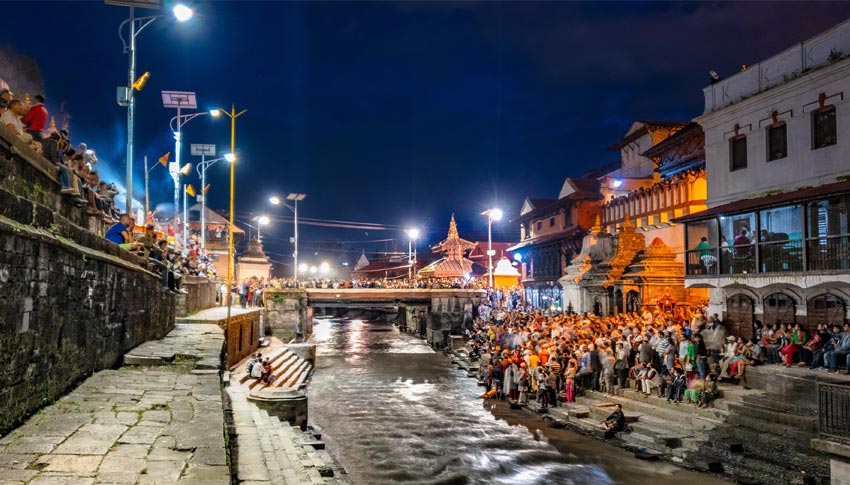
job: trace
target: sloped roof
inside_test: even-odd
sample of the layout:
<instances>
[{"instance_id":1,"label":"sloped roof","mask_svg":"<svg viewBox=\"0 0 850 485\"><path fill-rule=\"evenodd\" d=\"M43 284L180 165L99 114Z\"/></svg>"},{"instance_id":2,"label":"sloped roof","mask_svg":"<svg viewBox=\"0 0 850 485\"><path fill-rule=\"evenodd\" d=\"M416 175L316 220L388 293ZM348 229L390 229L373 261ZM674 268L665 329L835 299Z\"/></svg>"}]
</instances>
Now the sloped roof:
<instances>
[{"instance_id":1,"label":"sloped roof","mask_svg":"<svg viewBox=\"0 0 850 485\"><path fill-rule=\"evenodd\" d=\"M200 212L203 207L205 214L205 224L229 225L229 221L225 217L208 207L198 203L192 206L187 210L188 214L188 223L200 223ZM233 229L234 233L243 233L245 232L234 223Z\"/></svg>"},{"instance_id":2,"label":"sloped roof","mask_svg":"<svg viewBox=\"0 0 850 485\"><path fill-rule=\"evenodd\" d=\"M675 121L653 120L635 120L623 138L607 149L613 151L618 150L629 144L635 140L643 136L649 132L651 128L660 127L669 128L682 127L688 124L688 121Z\"/></svg>"}]
</instances>

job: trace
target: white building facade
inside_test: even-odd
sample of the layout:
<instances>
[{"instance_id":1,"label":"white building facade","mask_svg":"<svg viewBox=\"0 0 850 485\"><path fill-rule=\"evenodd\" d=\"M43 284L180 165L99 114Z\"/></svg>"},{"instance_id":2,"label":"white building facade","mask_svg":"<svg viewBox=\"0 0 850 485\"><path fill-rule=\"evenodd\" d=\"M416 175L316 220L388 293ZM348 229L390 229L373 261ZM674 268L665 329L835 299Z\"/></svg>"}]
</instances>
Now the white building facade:
<instances>
[{"instance_id":1,"label":"white building facade","mask_svg":"<svg viewBox=\"0 0 850 485\"><path fill-rule=\"evenodd\" d=\"M686 287L710 289L710 312L723 315L732 332L750 337L755 319L768 323L800 323L810 328L819 323L839 323L847 320L850 306L850 253L848 223L850 209L850 58L850 20L834 28L704 89L705 113L696 120L704 129L708 211L678 219L686 224ZM699 246L704 237L710 248Z\"/></svg>"}]
</instances>

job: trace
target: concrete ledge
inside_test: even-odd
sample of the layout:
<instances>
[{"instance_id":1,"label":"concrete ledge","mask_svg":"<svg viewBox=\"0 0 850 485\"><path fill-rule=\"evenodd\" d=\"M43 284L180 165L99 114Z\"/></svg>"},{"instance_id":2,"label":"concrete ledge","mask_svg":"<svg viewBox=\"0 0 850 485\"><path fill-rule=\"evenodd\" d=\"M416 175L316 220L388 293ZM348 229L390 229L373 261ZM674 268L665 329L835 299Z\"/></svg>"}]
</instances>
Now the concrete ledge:
<instances>
[{"instance_id":1,"label":"concrete ledge","mask_svg":"<svg viewBox=\"0 0 850 485\"><path fill-rule=\"evenodd\" d=\"M262 409L268 412L269 414L286 421L291 425L300 427L303 429L307 426L308 408L307 397L290 387L275 387L271 388L266 388L256 391L251 391L247 397L248 401L252 402Z\"/></svg>"},{"instance_id":2,"label":"concrete ledge","mask_svg":"<svg viewBox=\"0 0 850 485\"><path fill-rule=\"evenodd\" d=\"M848 459L850 459L850 445L840 443L832 441L817 438L810 441L811 446L813 449Z\"/></svg>"}]
</instances>

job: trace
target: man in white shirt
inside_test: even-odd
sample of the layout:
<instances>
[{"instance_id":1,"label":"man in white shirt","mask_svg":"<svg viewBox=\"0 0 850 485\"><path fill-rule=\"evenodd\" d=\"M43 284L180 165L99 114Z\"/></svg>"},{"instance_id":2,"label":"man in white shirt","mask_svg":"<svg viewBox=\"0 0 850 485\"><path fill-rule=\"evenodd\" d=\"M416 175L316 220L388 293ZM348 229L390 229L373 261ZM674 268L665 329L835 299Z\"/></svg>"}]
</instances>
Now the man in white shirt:
<instances>
[{"instance_id":1,"label":"man in white shirt","mask_svg":"<svg viewBox=\"0 0 850 485\"><path fill-rule=\"evenodd\" d=\"M8 103L8 110L0 116L0 122L10 133L14 134L24 141L28 143L32 140L32 136L27 131L20 117L25 113L24 105L18 100L14 99Z\"/></svg>"}]
</instances>

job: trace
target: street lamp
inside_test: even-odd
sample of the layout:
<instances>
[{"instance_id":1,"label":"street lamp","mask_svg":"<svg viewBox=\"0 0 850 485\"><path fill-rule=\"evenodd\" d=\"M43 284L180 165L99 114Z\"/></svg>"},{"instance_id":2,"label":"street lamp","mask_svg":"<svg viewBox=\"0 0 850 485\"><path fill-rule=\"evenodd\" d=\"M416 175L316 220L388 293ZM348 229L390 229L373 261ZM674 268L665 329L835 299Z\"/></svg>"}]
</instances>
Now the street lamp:
<instances>
[{"instance_id":1,"label":"street lamp","mask_svg":"<svg viewBox=\"0 0 850 485\"><path fill-rule=\"evenodd\" d=\"M201 248L205 250L206 232L205 207L205 198L207 190L206 177L206 170L217 162L228 159L226 155L222 157L210 160L206 160L206 156L215 156L217 147L213 144L192 144L190 147L192 156L201 156L202 160L197 166L196 169L201 179L201 190L199 195L199 199L201 203L200 219L201 231ZM210 110L210 114L214 117L218 117L220 113L218 109Z\"/></svg>"},{"instance_id":2,"label":"street lamp","mask_svg":"<svg viewBox=\"0 0 850 485\"><path fill-rule=\"evenodd\" d=\"M235 163L237 159L235 155L235 129L236 119L247 111L243 110L237 113L233 104L230 112L220 109L211 110L211 114L214 111L218 113L227 115L231 120L231 144L229 153L225 154L225 158L230 164L230 192L229 215L228 246L228 263L227 282L229 288L233 282L233 268L234 264L233 255L234 200L235 196ZM229 328L231 313L232 300L229 296L232 292L228 291L228 302L226 320L226 324Z\"/></svg>"},{"instance_id":3,"label":"street lamp","mask_svg":"<svg viewBox=\"0 0 850 485\"><path fill-rule=\"evenodd\" d=\"M273 205L282 205L290 210L294 213L294 236L292 240L294 244L294 249L293 256L294 260L293 265L293 278L297 281L299 272L298 257L298 202L303 200L306 198L306 194L298 193L291 193L286 196L286 200L294 203L291 205L284 202L277 196L269 196L268 201ZM302 268L301 272L305 272Z\"/></svg>"},{"instance_id":4,"label":"street lamp","mask_svg":"<svg viewBox=\"0 0 850 485\"><path fill-rule=\"evenodd\" d=\"M168 91L162 91L163 105L167 108L177 108L177 115L170 120L170 127L173 133L175 140L175 161L170 164L169 168L174 184L175 225L179 217L179 170L181 166L182 138L182 126L194 119L200 116L207 115L217 118L222 113L216 109L197 113L181 114L181 110L185 108L193 109L197 108L196 96L194 92ZM188 232L186 221L182 221L183 225L183 232L184 244L186 243Z\"/></svg>"},{"instance_id":5,"label":"street lamp","mask_svg":"<svg viewBox=\"0 0 850 485\"><path fill-rule=\"evenodd\" d=\"M482 212L481 215L486 215L488 218L488 249L487 253L488 257L488 273L489 287L493 288L493 263L492 259L496 252L492 248L492 222L496 221L497 222L501 220L503 216L503 211L498 208L494 208Z\"/></svg>"},{"instance_id":6,"label":"street lamp","mask_svg":"<svg viewBox=\"0 0 850 485\"><path fill-rule=\"evenodd\" d=\"M416 248L414 242L419 238L420 232L418 228L411 228L406 230L406 233L409 239L409 249L408 253L409 263L409 280L412 281L413 279L413 273L416 263Z\"/></svg>"},{"instance_id":7,"label":"street lamp","mask_svg":"<svg viewBox=\"0 0 850 485\"><path fill-rule=\"evenodd\" d=\"M130 12L130 17L119 25L119 36L122 41L125 53L128 53L129 60L128 73L128 85L118 87L118 104L128 108L127 117L126 175L126 213L132 213L133 157L134 141L134 130L135 102L134 89L141 89L143 82L135 85L136 77L136 38L144 28L163 15L158 15L139 17L135 17L135 8L158 8L158 3L118 0L106 0L107 4L122 6L129 6ZM190 19L193 15L192 9L182 4L178 4L173 8L172 12L178 22L184 22ZM128 39L124 37L123 30L125 26L129 26Z\"/></svg>"},{"instance_id":8,"label":"street lamp","mask_svg":"<svg viewBox=\"0 0 850 485\"><path fill-rule=\"evenodd\" d=\"M261 227L264 225L268 225L270 222L270 218L264 215L258 218L257 221L258 222L257 227L258 236L257 238L260 243L261 241Z\"/></svg>"},{"instance_id":9,"label":"street lamp","mask_svg":"<svg viewBox=\"0 0 850 485\"><path fill-rule=\"evenodd\" d=\"M323 274L327 274L330 270L330 266L328 262L322 262L319 267L319 271Z\"/></svg>"}]
</instances>

